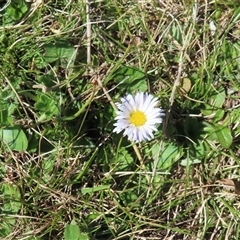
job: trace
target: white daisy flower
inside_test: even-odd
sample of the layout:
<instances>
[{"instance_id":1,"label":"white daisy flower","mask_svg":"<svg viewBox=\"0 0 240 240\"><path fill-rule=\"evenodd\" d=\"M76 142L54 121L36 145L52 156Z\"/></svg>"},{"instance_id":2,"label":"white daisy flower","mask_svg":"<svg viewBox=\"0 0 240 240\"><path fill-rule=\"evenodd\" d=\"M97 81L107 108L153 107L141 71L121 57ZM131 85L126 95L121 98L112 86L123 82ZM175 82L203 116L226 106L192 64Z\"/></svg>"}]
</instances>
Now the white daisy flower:
<instances>
[{"instance_id":1,"label":"white daisy flower","mask_svg":"<svg viewBox=\"0 0 240 240\"><path fill-rule=\"evenodd\" d=\"M164 114L162 109L156 107L158 100L147 93L139 92L134 96L127 94L125 98L121 98L121 102L116 104L118 108L117 115L114 120L118 121L114 124L115 127L113 132L120 133L123 129L124 131L123 135L128 137L129 140L136 142L140 142L145 140L149 140L153 138L153 132L157 130L156 125L162 123L162 117L166 114Z\"/></svg>"}]
</instances>

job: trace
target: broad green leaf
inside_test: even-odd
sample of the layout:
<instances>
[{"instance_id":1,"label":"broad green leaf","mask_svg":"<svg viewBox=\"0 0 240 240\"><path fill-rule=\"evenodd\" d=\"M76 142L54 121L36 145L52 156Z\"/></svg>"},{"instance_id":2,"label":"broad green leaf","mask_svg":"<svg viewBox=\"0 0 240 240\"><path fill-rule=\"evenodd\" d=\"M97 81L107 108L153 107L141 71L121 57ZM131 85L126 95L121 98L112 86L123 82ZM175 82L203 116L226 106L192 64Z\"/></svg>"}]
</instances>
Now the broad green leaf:
<instances>
[{"instance_id":1,"label":"broad green leaf","mask_svg":"<svg viewBox=\"0 0 240 240\"><path fill-rule=\"evenodd\" d=\"M58 39L53 43L46 44L44 47L45 52L44 55L43 59L48 63L52 63L58 61L59 61L61 67L66 67L69 63L69 66L73 66L74 62L71 60L75 59L73 58L75 50L75 48L71 45L70 45L68 41Z\"/></svg>"},{"instance_id":2,"label":"broad green leaf","mask_svg":"<svg viewBox=\"0 0 240 240\"><path fill-rule=\"evenodd\" d=\"M66 225L64 233L64 239L67 240L89 240L89 238L87 234L86 233L82 233L80 229L77 224L76 224L74 220L71 223Z\"/></svg>"},{"instance_id":3,"label":"broad green leaf","mask_svg":"<svg viewBox=\"0 0 240 240\"><path fill-rule=\"evenodd\" d=\"M212 118L210 117L214 116L212 115L214 110L213 111L213 106L209 104L205 103L207 104L202 105L201 109L200 110L202 114L206 117Z\"/></svg>"},{"instance_id":4,"label":"broad green leaf","mask_svg":"<svg viewBox=\"0 0 240 240\"><path fill-rule=\"evenodd\" d=\"M170 144L165 143L164 146L160 146L159 144L155 144L151 150L152 152L152 158L156 161L157 159L158 163L157 165L158 169L164 169L169 170L173 164L179 160L181 158L182 154L179 147L173 143L168 143Z\"/></svg>"},{"instance_id":5,"label":"broad green leaf","mask_svg":"<svg viewBox=\"0 0 240 240\"><path fill-rule=\"evenodd\" d=\"M9 235L11 233L12 233L16 220L16 218L11 217L7 217L7 216L5 217L1 217L0 222L0 235L1 239L5 239L7 238L3 238Z\"/></svg>"},{"instance_id":6,"label":"broad green leaf","mask_svg":"<svg viewBox=\"0 0 240 240\"><path fill-rule=\"evenodd\" d=\"M224 89L223 86L214 98L214 99L212 103L216 108L221 108L225 100L226 94Z\"/></svg>"},{"instance_id":7,"label":"broad green leaf","mask_svg":"<svg viewBox=\"0 0 240 240\"><path fill-rule=\"evenodd\" d=\"M223 119L225 112L223 109L219 109L215 112L214 119L213 117L214 122L217 122L221 120L222 119Z\"/></svg>"},{"instance_id":8,"label":"broad green leaf","mask_svg":"<svg viewBox=\"0 0 240 240\"><path fill-rule=\"evenodd\" d=\"M127 92L131 92L131 93L138 90L144 92L145 90L146 92L148 88L147 85L147 81L145 73L136 68L134 68L126 66L121 66L120 68L116 70L116 72L111 75L111 77L114 81L115 83L120 84L118 88L126 93Z\"/></svg>"},{"instance_id":9,"label":"broad green leaf","mask_svg":"<svg viewBox=\"0 0 240 240\"><path fill-rule=\"evenodd\" d=\"M58 109L57 108L55 99L49 94L41 93L39 93L37 101L35 105L35 108L40 111L43 112L51 112L52 114L56 114L58 113Z\"/></svg>"},{"instance_id":10,"label":"broad green leaf","mask_svg":"<svg viewBox=\"0 0 240 240\"><path fill-rule=\"evenodd\" d=\"M214 125L209 123L205 121L202 122L203 128L203 130L201 136L202 138L206 138L206 136L208 140L212 141L217 140L217 137L215 133L215 129Z\"/></svg>"},{"instance_id":11,"label":"broad green leaf","mask_svg":"<svg viewBox=\"0 0 240 240\"><path fill-rule=\"evenodd\" d=\"M18 151L20 152L26 150L28 146L28 141L26 136L23 130L18 126L11 126L13 127L9 127L1 129L0 130L0 139L3 143L8 145L8 147L12 150Z\"/></svg>"},{"instance_id":12,"label":"broad green leaf","mask_svg":"<svg viewBox=\"0 0 240 240\"><path fill-rule=\"evenodd\" d=\"M115 162L116 162L116 166L114 167L114 171L127 171L131 170L133 161L134 161L133 157L132 157L126 149L126 148L123 147L118 149L118 154L116 154L116 158L114 158Z\"/></svg>"},{"instance_id":13,"label":"broad green leaf","mask_svg":"<svg viewBox=\"0 0 240 240\"><path fill-rule=\"evenodd\" d=\"M233 141L233 139L231 133L231 132L228 127L219 125L215 125L216 130L216 134L220 144L221 144L221 146L225 148L229 148L231 145Z\"/></svg>"},{"instance_id":14,"label":"broad green leaf","mask_svg":"<svg viewBox=\"0 0 240 240\"><path fill-rule=\"evenodd\" d=\"M138 186L130 187L129 187L120 193L120 197L124 204L131 208L134 204L134 206L139 206L140 202L137 201L138 197L139 199L140 192L144 191L142 186L143 186L144 183L141 182L141 188L137 187ZM143 179L146 177L141 178Z\"/></svg>"},{"instance_id":15,"label":"broad green leaf","mask_svg":"<svg viewBox=\"0 0 240 240\"><path fill-rule=\"evenodd\" d=\"M40 73L37 77L36 75L37 79L37 81L47 87L51 87L55 85L54 81L51 80L55 78L53 77L55 77L53 72L48 72L50 73L45 73L44 75L40 75Z\"/></svg>"},{"instance_id":16,"label":"broad green leaf","mask_svg":"<svg viewBox=\"0 0 240 240\"><path fill-rule=\"evenodd\" d=\"M209 104L204 104L201 109L201 113L206 117L213 119L214 122L216 122L222 119L225 113L225 111L223 109L215 107Z\"/></svg>"},{"instance_id":17,"label":"broad green leaf","mask_svg":"<svg viewBox=\"0 0 240 240\"><path fill-rule=\"evenodd\" d=\"M206 157L206 156L209 151L208 152L209 147L207 143L206 142L201 140L198 140L194 142L195 143L190 142L189 149L190 157L193 158L201 159L205 157Z\"/></svg>"},{"instance_id":18,"label":"broad green leaf","mask_svg":"<svg viewBox=\"0 0 240 240\"><path fill-rule=\"evenodd\" d=\"M21 206L20 198L21 196L18 188L14 185L6 183L4 183L0 188L0 192L3 199L3 204L2 208L4 213L14 214L18 212Z\"/></svg>"},{"instance_id":19,"label":"broad green leaf","mask_svg":"<svg viewBox=\"0 0 240 240\"><path fill-rule=\"evenodd\" d=\"M8 6L6 3L6 7L2 13L3 13L3 22L5 25L14 23L15 22L20 20L24 17L25 13L27 13L29 7L28 6L25 0L10 0L10 4Z\"/></svg>"},{"instance_id":20,"label":"broad green leaf","mask_svg":"<svg viewBox=\"0 0 240 240\"><path fill-rule=\"evenodd\" d=\"M218 88L218 93L214 95L211 96L211 100L207 103L202 106L201 110L202 114L209 117L210 118L212 118L214 122L221 120L224 115L224 111L222 108L222 106L225 100L226 96L226 94L224 88L220 88L219 90Z\"/></svg>"},{"instance_id":21,"label":"broad green leaf","mask_svg":"<svg viewBox=\"0 0 240 240\"><path fill-rule=\"evenodd\" d=\"M65 228L64 234L65 240L79 240L80 238L80 229L76 223L74 222L70 223L72 224L67 224Z\"/></svg>"},{"instance_id":22,"label":"broad green leaf","mask_svg":"<svg viewBox=\"0 0 240 240\"><path fill-rule=\"evenodd\" d=\"M59 111L57 104L58 104L54 98L54 96L49 95L51 94L43 93L39 93L39 94L37 97L37 101L34 106L38 111L39 109L40 115L38 121L39 122L41 122L49 120L54 116L58 115Z\"/></svg>"},{"instance_id":23,"label":"broad green leaf","mask_svg":"<svg viewBox=\"0 0 240 240\"><path fill-rule=\"evenodd\" d=\"M90 240L89 236L85 233L81 233L80 236L79 240Z\"/></svg>"}]
</instances>

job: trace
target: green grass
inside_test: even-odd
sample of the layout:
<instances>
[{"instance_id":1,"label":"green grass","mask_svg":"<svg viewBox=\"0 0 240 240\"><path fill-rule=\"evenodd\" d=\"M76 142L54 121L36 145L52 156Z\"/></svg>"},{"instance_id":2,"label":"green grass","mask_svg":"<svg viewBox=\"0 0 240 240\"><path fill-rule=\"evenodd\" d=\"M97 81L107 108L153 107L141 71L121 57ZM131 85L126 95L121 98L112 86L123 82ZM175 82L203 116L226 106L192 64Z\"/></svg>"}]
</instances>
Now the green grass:
<instances>
[{"instance_id":1,"label":"green grass","mask_svg":"<svg viewBox=\"0 0 240 240\"><path fill-rule=\"evenodd\" d=\"M240 8L237 0L211 3L199 1L196 19L193 11L194 1L121 1L111 0L93 1L87 10L85 1L37 1L33 3L17 0L11 0L9 5L0 11L0 98L0 239L64 239L68 240L145 239L240 239L239 194L239 178L240 94ZM112 132L115 114L114 104L127 93L135 94L138 90L151 93L157 97L166 114L164 121L152 141L134 145L121 135ZM210 20L216 24L216 32L210 32Z\"/></svg>"}]
</instances>

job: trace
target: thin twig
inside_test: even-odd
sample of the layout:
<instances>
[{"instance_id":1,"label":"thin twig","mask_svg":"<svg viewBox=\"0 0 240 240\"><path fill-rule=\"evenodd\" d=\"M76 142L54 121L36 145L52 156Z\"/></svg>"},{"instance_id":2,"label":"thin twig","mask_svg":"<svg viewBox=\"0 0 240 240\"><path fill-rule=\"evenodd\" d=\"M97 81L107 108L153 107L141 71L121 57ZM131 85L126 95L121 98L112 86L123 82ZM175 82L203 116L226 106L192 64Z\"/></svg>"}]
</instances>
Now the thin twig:
<instances>
[{"instance_id":1,"label":"thin twig","mask_svg":"<svg viewBox=\"0 0 240 240\"><path fill-rule=\"evenodd\" d=\"M22 101L17 92L9 80L3 72L1 70L1 73L4 78L8 84L11 88L18 100L23 109L24 112L27 118L30 119L30 118L27 111L26 110L26 109Z\"/></svg>"},{"instance_id":2,"label":"thin twig","mask_svg":"<svg viewBox=\"0 0 240 240\"><path fill-rule=\"evenodd\" d=\"M90 4L89 0L86 0L86 18L87 26L86 24L87 40L87 63L90 67L91 63L91 28L90 11Z\"/></svg>"}]
</instances>

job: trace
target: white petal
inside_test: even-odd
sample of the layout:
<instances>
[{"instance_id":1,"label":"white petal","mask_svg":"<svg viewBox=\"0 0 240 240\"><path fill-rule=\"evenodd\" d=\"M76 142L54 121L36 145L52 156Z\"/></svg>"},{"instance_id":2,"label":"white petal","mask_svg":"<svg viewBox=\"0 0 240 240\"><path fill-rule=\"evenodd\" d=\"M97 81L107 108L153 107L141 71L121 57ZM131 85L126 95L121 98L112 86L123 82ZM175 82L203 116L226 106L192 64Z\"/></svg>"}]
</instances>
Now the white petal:
<instances>
[{"instance_id":1,"label":"white petal","mask_svg":"<svg viewBox=\"0 0 240 240\"><path fill-rule=\"evenodd\" d=\"M116 103L117 108L118 106L118 111L116 112L117 116L115 117L116 123L113 123L115 127L113 131L118 133L124 130L123 135L128 137L129 140L136 142L140 142L150 140L154 137L153 132L157 131L156 125L162 123L162 116L166 115L164 114L162 109L155 107L159 101L151 95L141 92L137 92L135 96L128 94L123 98L121 98L121 103ZM130 116L132 112L137 111L135 110L142 111L146 115L147 121L141 126L136 126L129 121Z\"/></svg>"}]
</instances>

